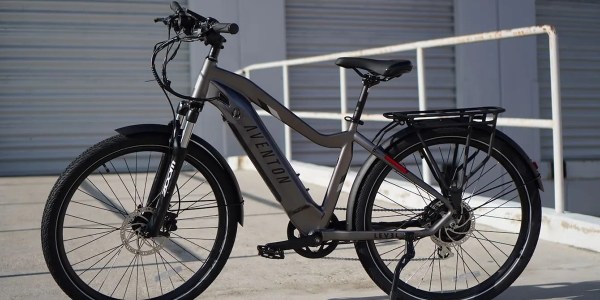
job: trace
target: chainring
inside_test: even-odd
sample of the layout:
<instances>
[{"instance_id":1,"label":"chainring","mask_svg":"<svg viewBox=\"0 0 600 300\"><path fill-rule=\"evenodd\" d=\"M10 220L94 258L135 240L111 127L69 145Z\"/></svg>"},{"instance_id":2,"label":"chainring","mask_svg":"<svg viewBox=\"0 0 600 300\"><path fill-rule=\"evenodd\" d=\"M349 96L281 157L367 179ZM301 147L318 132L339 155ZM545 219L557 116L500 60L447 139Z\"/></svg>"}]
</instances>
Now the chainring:
<instances>
[{"instance_id":1,"label":"chainring","mask_svg":"<svg viewBox=\"0 0 600 300\"><path fill-rule=\"evenodd\" d=\"M339 243L338 241L326 241L317 246L309 246L298 248L294 248L293 250L300 255L304 257L314 259L321 258L325 257L334 251ZM289 240L296 239L303 236L293 224L289 221L287 228L287 236ZM338 218L333 214L330 221L330 225L338 222Z\"/></svg>"}]
</instances>

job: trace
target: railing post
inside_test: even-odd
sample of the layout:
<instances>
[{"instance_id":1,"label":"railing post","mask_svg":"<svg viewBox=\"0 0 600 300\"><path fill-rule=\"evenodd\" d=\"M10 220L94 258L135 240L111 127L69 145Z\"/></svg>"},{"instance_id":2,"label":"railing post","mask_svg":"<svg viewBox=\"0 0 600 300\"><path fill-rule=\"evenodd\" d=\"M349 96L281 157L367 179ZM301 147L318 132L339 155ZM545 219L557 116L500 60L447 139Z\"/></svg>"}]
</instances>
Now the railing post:
<instances>
[{"instance_id":1,"label":"railing post","mask_svg":"<svg viewBox=\"0 0 600 300\"><path fill-rule=\"evenodd\" d=\"M346 121L342 118L347 114L347 98L346 77L346 69L341 67L340 68L340 113L342 116L341 125L341 129L342 131L346 131L348 129L348 125Z\"/></svg>"},{"instance_id":2,"label":"railing post","mask_svg":"<svg viewBox=\"0 0 600 300\"><path fill-rule=\"evenodd\" d=\"M419 110L426 110L427 108L426 91L425 72L424 55L423 48L420 47L416 49L417 60L418 80L418 98Z\"/></svg>"},{"instance_id":3,"label":"railing post","mask_svg":"<svg viewBox=\"0 0 600 300\"><path fill-rule=\"evenodd\" d=\"M286 108L290 109L290 94L289 90L288 65L282 65L283 79L283 103ZM292 160L291 137L291 131L289 127L283 124L284 128L284 139L285 155L288 160Z\"/></svg>"},{"instance_id":4,"label":"railing post","mask_svg":"<svg viewBox=\"0 0 600 300\"><path fill-rule=\"evenodd\" d=\"M554 185L555 193L555 211L558 213L564 213L565 207L564 173L563 166L563 149L562 132L561 109L560 78L558 44L558 38L553 28L552 30L548 32L549 40L550 75L551 87L552 121L553 126L552 130L553 134Z\"/></svg>"},{"instance_id":5,"label":"railing post","mask_svg":"<svg viewBox=\"0 0 600 300\"><path fill-rule=\"evenodd\" d=\"M426 110L427 108L426 90L425 73L424 52L422 47L416 48L418 87L418 98L419 110ZM423 180L427 183L432 184L432 175L427 163L423 158L422 162L423 176Z\"/></svg>"}]
</instances>

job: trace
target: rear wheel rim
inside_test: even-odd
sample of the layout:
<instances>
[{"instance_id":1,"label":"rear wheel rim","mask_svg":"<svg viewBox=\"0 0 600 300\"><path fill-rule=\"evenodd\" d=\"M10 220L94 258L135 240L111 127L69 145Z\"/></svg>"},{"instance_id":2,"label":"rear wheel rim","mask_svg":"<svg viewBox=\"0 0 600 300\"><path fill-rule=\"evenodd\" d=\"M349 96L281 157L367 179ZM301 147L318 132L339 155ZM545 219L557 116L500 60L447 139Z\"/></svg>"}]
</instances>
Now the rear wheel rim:
<instances>
[{"instance_id":1,"label":"rear wheel rim","mask_svg":"<svg viewBox=\"0 0 600 300\"><path fill-rule=\"evenodd\" d=\"M408 264L401 274L400 289L410 296L417 298L463 298L484 293L508 276L517 264L520 253L525 246L529 236L531 204L523 180L510 160L502 154L493 150L493 156L479 174L479 179L467 183L463 199L464 206L472 211L472 219L475 224L464 223L475 228L462 228L455 242L444 237L444 232L436 234L438 237L428 237L420 239L415 242L416 257ZM377 195L374 200L369 201L363 226L368 229L373 222L392 217L411 218L422 212L404 204L405 199L394 198L391 191L384 191L381 187L393 188L413 198L425 198L425 202L433 200L423 189L412 188L387 177L388 173L384 171L376 180ZM371 241L366 243L368 251L379 272L387 278L390 287L394 266L405 251L404 241L387 241ZM418 142L396 156L418 176L423 177L420 155L415 151L419 146ZM451 162L454 152L442 147L429 149L444 163ZM501 223L512 222L521 223L508 229L499 230L488 225L492 219ZM470 140L477 147L484 156L488 146L479 141ZM503 210L520 213L520 219L503 215ZM443 142L445 138L432 138L426 141L430 144ZM453 137L454 146L465 137ZM513 183L500 182L504 177L509 177ZM497 171L503 167L500 161L508 166L509 170ZM482 201L482 196L489 196L493 201ZM491 180L483 184L486 178ZM522 202L514 202L522 198ZM472 161L477 161L477 155ZM391 204L394 208L388 209Z\"/></svg>"}]
</instances>

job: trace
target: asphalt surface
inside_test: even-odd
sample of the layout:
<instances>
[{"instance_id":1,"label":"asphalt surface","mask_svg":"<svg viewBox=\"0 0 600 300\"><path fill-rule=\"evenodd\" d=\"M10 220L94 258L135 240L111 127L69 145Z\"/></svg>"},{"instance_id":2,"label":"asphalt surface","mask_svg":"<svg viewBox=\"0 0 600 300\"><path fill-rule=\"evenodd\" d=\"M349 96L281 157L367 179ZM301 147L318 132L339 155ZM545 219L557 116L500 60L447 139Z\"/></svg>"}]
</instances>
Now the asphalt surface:
<instances>
[{"instance_id":1,"label":"asphalt surface","mask_svg":"<svg viewBox=\"0 0 600 300\"><path fill-rule=\"evenodd\" d=\"M200 298L209 299L388 299L370 280L358 262L352 245L342 245L327 259L312 260L301 257L293 252L286 252L285 260L269 260L256 256L256 245L286 239L287 217L254 171L238 171L237 175L245 198L245 226L239 228L235 245L230 259L221 274ZM53 280L46 267L40 247L40 221L45 201L56 177L10 177L0 178L0 260L0 299L63 299L67 298ZM540 241L531 262L518 280L497 299L600 299L600 253L583 250L555 243ZM308 184L315 199L321 198L324 188Z\"/></svg>"}]
</instances>

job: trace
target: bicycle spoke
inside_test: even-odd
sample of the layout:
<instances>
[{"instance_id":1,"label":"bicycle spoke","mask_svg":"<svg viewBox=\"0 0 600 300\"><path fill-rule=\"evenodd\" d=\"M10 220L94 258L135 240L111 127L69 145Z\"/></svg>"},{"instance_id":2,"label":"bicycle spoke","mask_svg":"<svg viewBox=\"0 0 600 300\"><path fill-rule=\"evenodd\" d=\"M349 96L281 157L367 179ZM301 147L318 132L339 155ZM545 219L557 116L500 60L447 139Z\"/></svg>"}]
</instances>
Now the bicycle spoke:
<instances>
[{"instance_id":1,"label":"bicycle spoke","mask_svg":"<svg viewBox=\"0 0 600 300\"><path fill-rule=\"evenodd\" d=\"M425 205L425 207L428 203L423 196L421 192L421 188L416 183L412 182L424 203ZM415 155L413 155L413 158L418 169L419 170L420 178L423 178L423 175L421 171L420 164L418 163ZM428 200L430 201L432 200L428 192L424 191L428 196Z\"/></svg>"},{"instance_id":2,"label":"bicycle spoke","mask_svg":"<svg viewBox=\"0 0 600 300\"><path fill-rule=\"evenodd\" d=\"M194 188L181 198L181 200L185 199L188 196L203 185L206 182L204 181L202 182ZM186 182L187 184L187 181Z\"/></svg>"},{"instance_id":3,"label":"bicycle spoke","mask_svg":"<svg viewBox=\"0 0 600 300\"><path fill-rule=\"evenodd\" d=\"M456 256L455 271L454 288L454 290L457 291L458 285L458 268L459 256L457 252ZM455 250L456 253L456 248L454 248Z\"/></svg>"},{"instance_id":4,"label":"bicycle spoke","mask_svg":"<svg viewBox=\"0 0 600 300\"><path fill-rule=\"evenodd\" d=\"M180 188L182 188L186 186L189 181L191 181L191 179L193 179L195 175L199 173L197 170L196 172L189 177L183 184L181 184ZM183 173L179 175L181 175L185 174L182 172Z\"/></svg>"},{"instance_id":5,"label":"bicycle spoke","mask_svg":"<svg viewBox=\"0 0 600 300\"><path fill-rule=\"evenodd\" d=\"M479 283L480 283L477 277L465 260L464 257L465 252L463 248L459 244L458 249L460 249L460 253L455 246L455 251L460 257L463 263L463 270L464 274L466 274L466 270L467 268L468 269L473 278ZM465 276L465 283L469 288L468 281L468 276Z\"/></svg>"},{"instance_id":6,"label":"bicycle spoke","mask_svg":"<svg viewBox=\"0 0 600 300\"><path fill-rule=\"evenodd\" d=\"M496 260L494 257L489 251L483 244L480 240L480 239L475 238L477 239L476 240L482 247L485 251L496 264L499 268L500 266L500 265Z\"/></svg>"},{"instance_id":7,"label":"bicycle spoke","mask_svg":"<svg viewBox=\"0 0 600 300\"><path fill-rule=\"evenodd\" d=\"M474 214L475 217L476 215L476 219L483 217L498 219L512 221L519 222L523 221L519 219L505 217L491 216L486 214L482 215Z\"/></svg>"},{"instance_id":8,"label":"bicycle spoke","mask_svg":"<svg viewBox=\"0 0 600 300\"><path fill-rule=\"evenodd\" d=\"M112 212L116 214L119 214L123 216L126 216L126 214L120 211L117 211L104 208L88 204L76 201L70 201L73 203L79 204L81 205L90 207L98 209L107 211Z\"/></svg>"},{"instance_id":9,"label":"bicycle spoke","mask_svg":"<svg viewBox=\"0 0 600 300\"><path fill-rule=\"evenodd\" d=\"M120 174L117 170L111 160L109 163L112 167L115 173L123 185L128 194L134 202L134 207L137 207L137 202L136 204L135 198L131 193L127 187L127 186L122 178Z\"/></svg>"},{"instance_id":10,"label":"bicycle spoke","mask_svg":"<svg viewBox=\"0 0 600 300\"><path fill-rule=\"evenodd\" d=\"M208 215L196 217L183 218L179 218L177 219L178 221L193 220L202 219L218 217L220 215L216 214L212 214L214 215Z\"/></svg>"},{"instance_id":11,"label":"bicycle spoke","mask_svg":"<svg viewBox=\"0 0 600 300\"><path fill-rule=\"evenodd\" d=\"M172 280L168 270L166 267L168 265L176 274L181 280L185 282L186 281L174 267L164 258L160 252L161 251L157 251L157 252L163 263L163 265L167 274L169 278L169 280L174 290L175 288L175 286Z\"/></svg>"},{"instance_id":12,"label":"bicycle spoke","mask_svg":"<svg viewBox=\"0 0 600 300\"><path fill-rule=\"evenodd\" d=\"M77 247L66 252L66 254L68 254L83 247L90 245L91 243L99 240L107 236L113 232L117 231L115 230L111 231L110 231L104 234L99 237L85 243Z\"/></svg>"},{"instance_id":13,"label":"bicycle spoke","mask_svg":"<svg viewBox=\"0 0 600 300\"><path fill-rule=\"evenodd\" d=\"M384 211L385 211L396 214L398 216L411 217L416 214L410 215L408 215L392 209L386 208L382 206L374 204L373 206L378 208ZM408 209L400 204L396 204L399 206L405 208L403 209Z\"/></svg>"},{"instance_id":14,"label":"bicycle spoke","mask_svg":"<svg viewBox=\"0 0 600 300\"><path fill-rule=\"evenodd\" d=\"M508 234L517 235L520 233L516 232L501 231L491 230L486 230L479 229L476 231L482 232L495 233Z\"/></svg>"},{"instance_id":15,"label":"bicycle spoke","mask_svg":"<svg viewBox=\"0 0 600 300\"><path fill-rule=\"evenodd\" d=\"M179 244L180 243L176 243L173 241L171 241L173 244L177 246L181 249L187 253L195 259L202 262L204 262L206 261L202 259L193 254L187 249ZM197 246L210 253L210 250L207 249L197 244L190 241L187 241ZM174 233L172 233L178 237L183 238L181 236Z\"/></svg>"},{"instance_id":16,"label":"bicycle spoke","mask_svg":"<svg viewBox=\"0 0 600 300\"><path fill-rule=\"evenodd\" d=\"M155 251L154 255L155 259L155 264L157 269L157 273L159 285L160 287L161 295L164 295L164 293L162 285L162 280L160 274L159 264L158 261L157 254Z\"/></svg>"},{"instance_id":17,"label":"bicycle spoke","mask_svg":"<svg viewBox=\"0 0 600 300\"><path fill-rule=\"evenodd\" d=\"M115 251L119 251L116 249L119 249L123 247L123 245L118 245L110 249L104 251L100 253L88 258L74 264L71 265L74 266L85 261L87 261L91 259L106 253L106 255L105 255L96 261L96 262L79 274L79 276L81 276L91 269L97 264L110 255Z\"/></svg>"},{"instance_id":18,"label":"bicycle spoke","mask_svg":"<svg viewBox=\"0 0 600 300\"><path fill-rule=\"evenodd\" d=\"M115 292L128 271L130 266L132 265L134 260L137 256L138 255L135 255L130 262L123 274L118 282L115 286L114 290L113 291L110 295L112 297Z\"/></svg>"},{"instance_id":19,"label":"bicycle spoke","mask_svg":"<svg viewBox=\"0 0 600 300\"><path fill-rule=\"evenodd\" d=\"M165 250L164 252L166 253L178 263L185 267L187 269L193 274L196 272L193 270L187 265L180 260L178 259L172 254L169 251Z\"/></svg>"},{"instance_id":20,"label":"bicycle spoke","mask_svg":"<svg viewBox=\"0 0 600 300\"><path fill-rule=\"evenodd\" d=\"M148 284L147 276L146 274L145 265L143 260L143 256L140 256L140 260L142 264L142 272L144 277L144 281L148 297L149 299L150 297L150 292Z\"/></svg>"},{"instance_id":21,"label":"bicycle spoke","mask_svg":"<svg viewBox=\"0 0 600 300\"><path fill-rule=\"evenodd\" d=\"M126 210L122 205L120 206L124 209L122 210L121 210L115 206L111 200L88 178L87 177L85 182L87 182L90 184L105 198L107 202L106 202L87 192L78 188L80 191L95 199L104 204L113 208L123 215L127 215Z\"/></svg>"},{"instance_id":22,"label":"bicycle spoke","mask_svg":"<svg viewBox=\"0 0 600 300\"><path fill-rule=\"evenodd\" d=\"M67 216L82 220L87 221L94 224L106 226L107 228L120 229L117 227L106 224L94 221L84 218L75 216L68 214L64 214Z\"/></svg>"},{"instance_id":23,"label":"bicycle spoke","mask_svg":"<svg viewBox=\"0 0 600 300\"><path fill-rule=\"evenodd\" d=\"M479 216L481 217L486 216L502 206L503 205L509 202L510 202L516 198L518 196L516 196L512 198L507 200L503 203L499 205L499 206L492 209L491 209L487 212L482 215ZM474 211L474 209L470 210L473 211ZM482 207L477 207L480 208Z\"/></svg>"},{"instance_id":24,"label":"bicycle spoke","mask_svg":"<svg viewBox=\"0 0 600 300\"><path fill-rule=\"evenodd\" d=\"M196 203L200 202L201 201L207 196L208 196L208 195L213 193L212 189L210 192L209 192L199 199L191 204L186 208L181 211L184 211L188 209Z\"/></svg>"},{"instance_id":25,"label":"bicycle spoke","mask_svg":"<svg viewBox=\"0 0 600 300\"><path fill-rule=\"evenodd\" d=\"M93 236L109 232L111 232L119 230L120 229L110 229L112 230L108 230L97 233L82 235L84 236L78 236L73 238L63 239L63 242L65 242L69 241Z\"/></svg>"},{"instance_id":26,"label":"bicycle spoke","mask_svg":"<svg viewBox=\"0 0 600 300\"><path fill-rule=\"evenodd\" d=\"M423 268L427 262L433 259L434 254L433 252L430 256L423 260L423 263L404 281L408 284L410 280L418 274L421 269L423 269ZM422 276L421 281L419 284L420 285L424 279Z\"/></svg>"},{"instance_id":27,"label":"bicycle spoke","mask_svg":"<svg viewBox=\"0 0 600 300\"><path fill-rule=\"evenodd\" d=\"M120 204L123 209L124 212L126 212L128 211L124 206L115 192L110 185L102 172L98 170L98 174L100 174L103 179L115 197L115 198L119 204ZM107 169L105 165L106 170L108 170L108 167Z\"/></svg>"},{"instance_id":28,"label":"bicycle spoke","mask_svg":"<svg viewBox=\"0 0 600 300\"><path fill-rule=\"evenodd\" d=\"M134 203L136 208L138 205L136 199L139 198L140 198L140 205L141 205L143 200L141 198L138 192L137 186L136 179L134 179L133 175L125 158L123 158L123 162L124 161L128 172L132 181L134 188ZM136 154L136 171L135 173L137 178L137 152ZM137 197L137 198L135 197L136 195Z\"/></svg>"},{"instance_id":29,"label":"bicycle spoke","mask_svg":"<svg viewBox=\"0 0 600 300\"><path fill-rule=\"evenodd\" d=\"M476 232L480 234L484 240L488 242L492 245L494 245L494 247L508 257L509 255L507 254L496 245L514 246L514 245L503 242L502 242L491 240L486 237L482 234L476 230L473 232ZM478 240L482 240L483 239L476 237L474 233L470 236Z\"/></svg>"},{"instance_id":30,"label":"bicycle spoke","mask_svg":"<svg viewBox=\"0 0 600 300\"><path fill-rule=\"evenodd\" d=\"M491 276L487 271L486 269L481 266L478 261L474 259L466 249L461 245L461 246L460 246L462 250L475 264L489 276Z\"/></svg>"}]
</instances>

